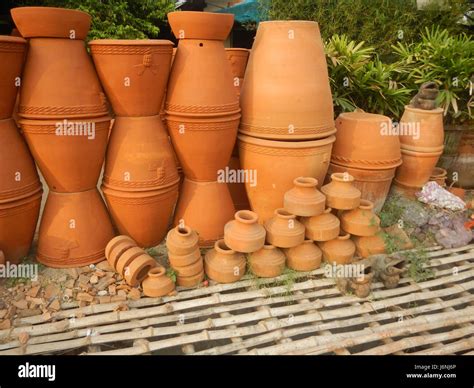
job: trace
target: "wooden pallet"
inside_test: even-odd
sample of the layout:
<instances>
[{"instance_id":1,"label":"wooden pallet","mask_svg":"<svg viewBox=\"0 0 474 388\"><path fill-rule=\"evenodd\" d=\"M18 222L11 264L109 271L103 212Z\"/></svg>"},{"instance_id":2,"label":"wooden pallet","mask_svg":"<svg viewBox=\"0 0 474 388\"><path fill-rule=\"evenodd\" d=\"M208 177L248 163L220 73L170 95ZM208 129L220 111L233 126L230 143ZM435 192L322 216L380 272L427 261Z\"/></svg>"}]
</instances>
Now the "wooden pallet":
<instances>
[{"instance_id":1,"label":"wooden pallet","mask_svg":"<svg viewBox=\"0 0 474 388\"><path fill-rule=\"evenodd\" d=\"M217 285L184 291L173 297L144 299L126 302L128 310L116 303L94 305L82 308L67 304L46 323L41 315L16 320L13 328L0 331L0 355L47 354L135 355L142 354L190 354L209 355L232 354L432 354L474 354L474 244L462 248L442 250L439 246L429 251L430 265L435 277L418 284L405 276L397 289L384 289L382 283L373 283L373 293L366 299L341 294L332 280L325 277L322 268L307 274L297 273L291 283L287 274L275 279L261 279L249 278L233 284ZM21 333L29 333L29 341L24 346L17 339Z\"/></svg>"}]
</instances>

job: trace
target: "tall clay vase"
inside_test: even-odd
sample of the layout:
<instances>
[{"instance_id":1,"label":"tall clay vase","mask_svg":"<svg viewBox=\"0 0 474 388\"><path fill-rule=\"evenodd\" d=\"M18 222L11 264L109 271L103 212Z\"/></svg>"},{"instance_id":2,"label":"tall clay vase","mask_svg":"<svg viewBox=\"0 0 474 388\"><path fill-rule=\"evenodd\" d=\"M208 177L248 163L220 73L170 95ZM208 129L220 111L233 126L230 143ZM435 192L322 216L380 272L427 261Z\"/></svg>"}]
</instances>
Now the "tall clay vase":
<instances>
[{"instance_id":1,"label":"tall clay vase","mask_svg":"<svg viewBox=\"0 0 474 388\"><path fill-rule=\"evenodd\" d=\"M276 277L282 274L285 268L286 257L282 250L272 245L264 245L261 249L249 255L248 261L251 272L257 276L266 278L271 277Z\"/></svg>"},{"instance_id":2,"label":"tall clay vase","mask_svg":"<svg viewBox=\"0 0 474 388\"><path fill-rule=\"evenodd\" d=\"M420 152L407 150L402 148L402 155L403 163L397 170L395 180L403 185L421 188L424 184L428 182L432 172L438 161L442 153L442 150L431 152Z\"/></svg>"},{"instance_id":3,"label":"tall clay vase","mask_svg":"<svg viewBox=\"0 0 474 388\"><path fill-rule=\"evenodd\" d=\"M444 147L443 108L438 108L431 110L426 110L415 108L411 106L405 106L405 110L400 122L400 142L403 149L411 151L432 153L442 151Z\"/></svg>"},{"instance_id":4,"label":"tall clay vase","mask_svg":"<svg viewBox=\"0 0 474 388\"><path fill-rule=\"evenodd\" d=\"M258 217L256 213L246 210L242 210L235 213L234 220L227 223L224 228L224 239L227 246L235 251L247 253L255 252L263 247L265 240L266 232L264 227L258 223Z\"/></svg>"},{"instance_id":5,"label":"tall clay vase","mask_svg":"<svg viewBox=\"0 0 474 388\"><path fill-rule=\"evenodd\" d=\"M298 216L306 216L306 217L318 215L323 213L325 209L325 203L326 199L324 195L316 189L318 182L315 178L309 177L299 177L294 180L294 188L285 193L284 198L284 206L285 210Z\"/></svg>"},{"instance_id":6,"label":"tall clay vase","mask_svg":"<svg viewBox=\"0 0 474 388\"><path fill-rule=\"evenodd\" d=\"M335 173L331 175L331 182L323 186L321 190L326 196L326 205L334 209L343 210L353 209L358 207L360 203L361 192L352 184L354 178L346 172L344 173Z\"/></svg>"},{"instance_id":7,"label":"tall clay vase","mask_svg":"<svg viewBox=\"0 0 474 388\"><path fill-rule=\"evenodd\" d=\"M266 221L264 225L267 232L267 242L275 246L282 248L290 248L301 244L305 238L305 227L297 220L295 215L289 213L284 209L276 209L272 218Z\"/></svg>"},{"instance_id":8,"label":"tall clay vase","mask_svg":"<svg viewBox=\"0 0 474 388\"><path fill-rule=\"evenodd\" d=\"M361 200L358 208L342 212L340 219L342 229L346 232L356 236L374 236L380 229L380 219L373 212L373 203L367 200Z\"/></svg>"},{"instance_id":9,"label":"tall clay vase","mask_svg":"<svg viewBox=\"0 0 474 388\"><path fill-rule=\"evenodd\" d=\"M232 73L234 77L234 85L236 89L237 94L239 97L244 78L249 56L250 54L250 50L242 48L226 48L225 50L227 58L231 67Z\"/></svg>"},{"instance_id":10,"label":"tall clay vase","mask_svg":"<svg viewBox=\"0 0 474 388\"><path fill-rule=\"evenodd\" d=\"M356 250L356 247L354 243L350 238L350 234L343 234L332 240L324 242L321 242L318 244L322 251L324 260L330 264L334 264L338 265L349 264L353 258Z\"/></svg>"},{"instance_id":11,"label":"tall clay vase","mask_svg":"<svg viewBox=\"0 0 474 388\"><path fill-rule=\"evenodd\" d=\"M246 260L244 254L235 252L226 245L223 239L215 242L214 248L208 251L205 256L205 271L208 277L213 280L220 283L231 283L239 280L245 275L246 269Z\"/></svg>"}]
</instances>

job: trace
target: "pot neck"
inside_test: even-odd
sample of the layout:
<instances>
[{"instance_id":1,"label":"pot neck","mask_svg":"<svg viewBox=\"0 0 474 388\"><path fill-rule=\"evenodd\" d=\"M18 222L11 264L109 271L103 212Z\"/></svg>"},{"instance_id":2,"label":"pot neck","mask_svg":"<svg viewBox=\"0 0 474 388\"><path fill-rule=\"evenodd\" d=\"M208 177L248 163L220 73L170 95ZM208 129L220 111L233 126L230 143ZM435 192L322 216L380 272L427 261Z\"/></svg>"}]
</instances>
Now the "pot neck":
<instances>
[{"instance_id":1,"label":"pot neck","mask_svg":"<svg viewBox=\"0 0 474 388\"><path fill-rule=\"evenodd\" d=\"M235 251L228 247L223 239L216 241L214 247L217 252L224 255L228 255L231 256L235 254Z\"/></svg>"},{"instance_id":2,"label":"pot neck","mask_svg":"<svg viewBox=\"0 0 474 388\"><path fill-rule=\"evenodd\" d=\"M331 181L337 183L349 184L353 182L354 181L354 177L347 173L334 173L332 174L331 175Z\"/></svg>"},{"instance_id":3,"label":"pot neck","mask_svg":"<svg viewBox=\"0 0 474 388\"><path fill-rule=\"evenodd\" d=\"M298 188L306 189L311 188L316 188L318 184L318 180L312 177L297 177L293 182L294 186Z\"/></svg>"},{"instance_id":4,"label":"pot neck","mask_svg":"<svg viewBox=\"0 0 474 388\"><path fill-rule=\"evenodd\" d=\"M237 212L236 212L234 217L236 221L242 224L249 225L256 224L258 221L258 215L255 213L249 210L241 210Z\"/></svg>"}]
</instances>

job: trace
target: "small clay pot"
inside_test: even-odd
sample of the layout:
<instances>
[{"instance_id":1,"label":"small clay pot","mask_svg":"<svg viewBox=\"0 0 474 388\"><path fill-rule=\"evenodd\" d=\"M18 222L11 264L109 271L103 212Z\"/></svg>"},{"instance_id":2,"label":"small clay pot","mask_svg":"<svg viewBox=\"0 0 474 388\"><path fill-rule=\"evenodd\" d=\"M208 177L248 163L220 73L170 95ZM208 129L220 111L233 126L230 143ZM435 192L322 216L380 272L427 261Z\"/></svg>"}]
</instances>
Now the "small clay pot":
<instances>
[{"instance_id":1,"label":"small clay pot","mask_svg":"<svg viewBox=\"0 0 474 388\"><path fill-rule=\"evenodd\" d=\"M198 274L204 270L203 261L201 258L200 259L193 263L189 265L176 267L173 266L173 270L176 272L178 277L189 277Z\"/></svg>"},{"instance_id":2,"label":"small clay pot","mask_svg":"<svg viewBox=\"0 0 474 388\"><path fill-rule=\"evenodd\" d=\"M334 239L338 237L340 232L340 220L333 214L331 208L326 208L324 212L320 215L311 217L305 217L301 218L301 222L305 227L305 234L306 238L311 240L318 241L328 241Z\"/></svg>"},{"instance_id":3,"label":"small clay pot","mask_svg":"<svg viewBox=\"0 0 474 388\"><path fill-rule=\"evenodd\" d=\"M372 236L361 237L357 236L353 236L352 239L356 246L356 250L357 256L364 258L374 255L381 254L385 253L386 249L385 245L385 241L380 234L376 234Z\"/></svg>"},{"instance_id":4,"label":"small clay pot","mask_svg":"<svg viewBox=\"0 0 474 388\"><path fill-rule=\"evenodd\" d=\"M356 208L360 205L361 192L351 184L353 183L354 177L347 173L335 173L331 175L331 181L329 184L322 186L321 190L326 196L326 205L334 209L343 210L347 210Z\"/></svg>"},{"instance_id":5,"label":"small clay pot","mask_svg":"<svg viewBox=\"0 0 474 388\"><path fill-rule=\"evenodd\" d=\"M446 187L447 172L446 169L439 167L435 167L433 170L429 179L430 181L434 181L438 183L441 187Z\"/></svg>"},{"instance_id":6,"label":"small clay pot","mask_svg":"<svg viewBox=\"0 0 474 388\"><path fill-rule=\"evenodd\" d=\"M147 276L150 269L154 268L157 264L154 258L145 253L140 256L136 257L125 269L124 274L124 279L130 286L134 287L140 284Z\"/></svg>"},{"instance_id":7,"label":"small clay pot","mask_svg":"<svg viewBox=\"0 0 474 388\"><path fill-rule=\"evenodd\" d=\"M366 200L361 200L358 208L346 211L344 211L340 217L341 225L342 229L346 232L356 236L374 236L380 229L380 220L378 216L373 213L373 202Z\"/></svg>"},{"instance_id":8,"label":"small clay pot","mask_svg":"<svg viewBox=\"0 0 474 388\"><path fill-rule=\"evenodd\" d=\"M115 269L116 263L122 254L128 249L136 246L136 242L128 236L121 235L115 237L111 240L109 242L106 247L105 251L105 255L110 265Z\"/></svg>"},{"instance_id":9,"label":"small clay pot","mask_svg":"<svg viewBox=\"0 0 474 388\"><path fill-rule=\"evenodd\" d=\"M313 240L305 240L303 243L295 247L284 250L287 258L287 266L292 269L298 271L311 271L316 269L320 267L321 263L322 255L321 249L316 245L315 245Z\"/></svg>"},{"instance_id":10,"label":"small clay pot","mask_svg":"<svg viewBox=\"0 0 474 388\"><path fill-rule=\"evenodd\" d=\"M166 269L160 265L149 270L148 275L143 281L142 286L144 294L149 297L161 297L169 294L175 289L175 285L173 281L166 275Z\"/></svg>"},{"instance_id":11,"label":"small clay pot","mask_svg":"<svg viewBox=\"0 0 474 388\"><path fill-rule=\"evenodd\" d=\"M224 238L226 245L234 251L248 253L257 251L263 247L265 243L266 232L264 227L258 223L258 215L252 211L246 210L242 210L235 213L234 219L226 224L224 228Z\"/></svg>"},{"instance_id":12,"label":"small clay pot","mask_svg":"<svg viewBox=\"0 0 474 388\"><path fill-rule=\"evenodd\" d=\"M363 274L361 278L353 278L350 282L350 286L355 295L360 298L366 298L370 294L372 282L374 276L374 272L371 266L366 266Z\"/></svg>"},{"instance_id":13,"label":"small clay pot","mask_svg":"<svg viewBox=\"0 0 474 388\"><path fill-rule=\"evenodd\" d=\"M286 257L282 250L272 245L264 245L261 249L253 253L249 257L249 267L253 274L259 277L269 278L272 277L276 277L282 274L282 273L285 268Z\"/></svg>"},{"instance_id":14,"label":"small clay pot","mask_svg":"<svg viewBox=\"0 0 474 388\"><path fill-rule=\"evenodd\" d=\"M205 256L205 271L208 277L213 280L220 283L230 283L235 282L242 278L245 274L246 268L246 261L245 256L241 253L235 252L226 245L224 240L217 240L213 249L208 251Z\"/></svg>"},{"instance_id":15,"label":"small clay pot","mask_svg":"<svg viewBox=\"0 0 474 388\"><path fill-rule=\"evenodd\" d=\"M189 11L181 11L167 13L168 21L176 38L181 39L221 40L225 40L233 27L234 19L234 14Z\"/></svg>"},{"instance_id":16,"label":"small clay pot","mask_svg":"<svg viewBox=\"0 0 474 388\"><path fill-rule=\"evenodd\" d=\"M187 266L189 266L195 263L201 259L201 254L199 248L196 248L190 253L183 255L176 255L169 252L168 254L168 258L170 262L171 267L176 268Z\"/></svg>"},{"instance_id":17,"label":"small clay pot","mask_svg":"<svg viewBox=\"0 0 474 388\"><path fill-rule=\"evenodd\" d=\"M127 267L138 257L147 253L141 248L137 247L133 247L126 250L126 251L122 253L116 262L116 264L115 268L117 272L118 273L123 276L124 276Z\"/></svg>"},{"instance_id":18,"label":"small clay pot","mask_svg":"<svg viewBox=\"0 0 474 388\"><path fill-rule=\"evenodd\" d=\"M349 264L353 258L355 253L356 248L354 242L350 238L350 234L347 233L339 236L335 239L325 242L321 242L318 244L321 249L323 254L324 260L330 264L337 264L335 265L344 264Z\"/></svg>"},{"instance_id":19,"label":"small clay pot","mask_svg":"<svg viewBox=\"0 0 474 388\"><path fill-rule=\"evenodd\" d=\"M196 275L188 277L177 277L177 280L176 284L181 287L189 288L198 286L204 279L205 274L204 270Z\"/></svg>"},{"instance_id":20,"label":"small clay pot","mask_svg":"<svg viewBox=\"0 0 474 388\"><path fill-rule=\"evenodd\" d=\"M299 245L304 241L305 235L305 227L297 220L295 215L291 214L284 209L280 208L275 210L274 217L265 222L265 228L267 232L267 239L268 243L281 248L290 248Z\"/></svg>"},{"instance_id":21,"label":"small clay pot","mask_svg":"<svg viewBox=\"0 0 474 388\"><path fill-rule=\"evenodd\" d=\"M324 195L317 190L318 180L311 177L298 177L293 182L295 187L288 191L284 195L284 207L286 211L295 215L307 217L314 216L324 213L326 199Z\"/></svg>"},{"instance_id":22,"label":"small clay pot","mask_svg":"<svg viewBox=\"0 0 474 388\"><path fill-rule=\"evenodd\" d=\"M198 248L198 244L199 238L197 234L193 229L188 226L184 225L179 225L169 231L166 238L166 246L168 250L169 254L178 256L191 254Z\"/></svg>"}]
</instances>

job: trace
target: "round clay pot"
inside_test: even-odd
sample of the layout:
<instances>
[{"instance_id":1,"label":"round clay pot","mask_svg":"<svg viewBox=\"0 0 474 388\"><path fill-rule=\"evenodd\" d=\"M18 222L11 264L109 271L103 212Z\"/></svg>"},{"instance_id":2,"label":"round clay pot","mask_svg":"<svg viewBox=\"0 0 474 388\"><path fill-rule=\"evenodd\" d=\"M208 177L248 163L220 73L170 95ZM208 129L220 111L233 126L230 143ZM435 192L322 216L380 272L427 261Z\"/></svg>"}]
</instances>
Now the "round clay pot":
<instances>
[{"instance_id":1,"label":"round clay pot","mask_svg":"<svg viewBox=\"0 0 474 388\"><path fill-rule=\"evenodd\" d=\"M160 265L149 270L148 275L143 281L142 286L144 294L149 297L161 297L170 294L175 289L175 285L173 281L166 275L166 269Z\"/></svg>"},{"instance_id":2,"label":"round clay pot","mask_svg":"<svg viewBox=\"0 0 474 388\"><path fill-rule=\"evenodd\" d=\"M175 268L189 266L201 260L201 255L200 251L198 247L196 247L193 251L187 254L179 255L171 253L168 254L168 257L171 267Z\"/></svg>"},{"instance_id":3,"label":"round clay pot","mask_svg":"<svg viewBox=\"0 0 474 388\"><path fill-rule=\"evenodd\" d=\"M286 257L282 250L272 245L265 245L257 251L252 253L249 257L249 267L253 274L259 277L269 278L274 277L280 276L283 272L285 268Z\"/></svg>"},{"instance_id":4,"label":"round clay pot","mask_svg":"<svg viewBox=\"0 0 474 388\"><path fill-rule=\"evenodd\" d=\"M440 167L435 167L433 170L429 179L430 181L434 181L438 183L441 187L446 187L447 171L444 169Z\"/></svg>"},{"instance_id":5,"label":"round clay pot","mask_svg":"<svg viewBox=\"0 0 474 388\"><path fill-rule=\"evenodd\" d=\"M301 222L305 227L305 234L306 238L311 240L318 241L326 241L334 239L338 237L340 232L340 222L338 218L333 214L331 208L326 208L323 214L311 217L306 218L306 217L301 218Z\"/></svg>"},{"instance_id":6,"label":"round clay pot","mask_svg":"<svg viewBox=\"0 0 474 388\"><path fill-rule=\"evenodd\" d=\"M11 14L16 27L24 38L37 38L42 37L74 39L85 40L89 31L91 23L91 16L84 12L78 10L50 7L20 7L11 9Z\"/></svg>"},{"instance_id":7,"label":"round clay pot","mask_svg":"<svg viewBox=\"0 0 474 388\"><path fill-rule=\"evenodd\" d=\"M284 194L284 206L285 210L292 214L299 216L304 216L308 217L318 215L323 213L325 209L325 203L326 199L324 195L316 189L318 182L315 178L309 177L298 177L293 182L295 186Z\"/></svg>"},{"instance_id":8,"label":"round clay pot","mask_svg":"<svg viewBox=\"0 0 474 388\"><path fill-rule=\"evenodd\" d=\"M162 103L171 65L173 42L166 40L110 40L95 40L89 43L96 69L116 116L151 116L158 115Z\"/></svg>"},{"instance_id":9,"label":"round clay pot","mask_svg":"<svg viewBox=\"0 0 474 388\"><path fill-rule=\"evenodd\" d=\"M284 209L280 208L275 210L274 217L266 221L264 225L267 232L266 238L269 243L277 247L284 248L290 248L299 245L304 241L305 235L305 227L297 220L295 215L289 213Z\"/></svg>"},{"instance_id":10,"label":"round clay pot","mask_svg":"<svg viewBox=\"0 0 474 388\"><path fill-rule=\"evenodd\" d=\"M195 251L198 247L198 243L199 239L197 233L193 229L188 226L184 225L179 225L169 231L166 238L166 246L170 254L177 255L186 255L191 253Z\"/></svg>"},{"instance_id":11,"label":"round clay pot","mask_svg":"<svg viewBox=\"0 0 474 388\"><path fill-rule=\"evenodd\" d=\"M200 273L204 270L203 261L201 258L200 259L193 263L185 266L172 266L173 269L176 273L178 277L190 277Z\"/></svg>"},{"instance_id":12,"label":"round clay pot","mask_svg":"<svg viewBox=\"0 0 474 388\"><path fill-rule=\"evenodd\" d=\"M444 139L443 118L443 109L439 108L431 110L420 109L409 106L405 106L405 111L400 121L401 131L413 131L414 127L420 136L414 136L413 133L407 134L400 134L400 142L403 149L412 151L433 153L443 150Z\"/></svg>"},{"instance_id":13,"label":"round clay pot","mask_svg":"<svg viewBox=\"0 0 474 388\"><path fill-rule=\"evenodd\" d=\"M342 173L333 173L331 176L331 182L323 186L321 190L326 196L326 205L334 209L345 210L353 209L358 207L360 203L361 194L360 190L353 186L354 177L346 172Z\"/></svg>"},{"instance_id":14,"label":"round clay pot","mask_svg":"<svg viewBox=\"0 0 474 388\"><path fill-rule=\"evenodd\" d=\"M356 250L357 256L364 258L374 255L386 253L385 241L380 234L374 234L376 235L361 237L357 236L353 236L352 239L356 246Z\"/></svg>"},{"instance_id":15,"label":"round clay pot","mask_svg":"<svg viewBox=\"0 0 474 388\"><path fill-rule=\"evenodd\" d=\"M95 188L101 172L105 156L111 119L108 115L101 118L90 118L83 120L63 120L59 121L49 120L20 120L21 127L30 150L50 189L61 193L86 191ZM62 128L71 128L71 134L74 126L74 135L65 134Z\"/></svg>"},{"instance_id":16,"label":"round clay pot","mask_svg":"<svg viewBox=\"0 0 474 388\"><path fill-rule=\"evenodd\" d=\"M136 258L125 268L124 277L125 281L131 286L134 287L138 285L148 276L148 272L157 265L155 259L145 253Z\"/></svg>"},{"instance_id":17,"label":"round clay pot","mask_svg":"<svg viewBox=\"0 0 474 388\"><path fill-rule=\"evenodd\" d=\"M401 148L403 163L396 171L396 181L407 186L416 186L421 187L428 182L432 172L438 161L443 151L431 152L433 153L412 151Z\"/></svg>"},{"instance_id":18,"label":"round clay pot","mask_svg":"<svg viewBox=\"0 0 474 388\"><path fill-rule=\"evenodd\" d=\"M244 254L236 252L226 246L224 240L219 240L215 242L214 248L208 251L205 256L205 271L208 277L213 280L220 283L229 283L236 282L244 276L246 271L246 259Z\"/></svg>"},{"instance_id":19,"label":"round clay pot","mask_svg":"<svg viewBox=\"0 0 474 388\"><path fill-rule=\"evenodd\" d=\"M241 133L260 138L297 140L323 138L335 133L333 114L333 106L325 54L318 23L310 21L267 21L260 23L249 59L241 94L242 119L240 129ZM298 90L298 98L294 98L295 84Z\"/></svg>"},{"instance_id":20,"label":"round clay pot","mask_svg":"<svg viewBox=\"0 0 474 388\"><path fill-rule=\"evenodd\" d=\"M321 249L316 245L315 245L313 240L305 240L303 243L293 248L285 249L285 253L287 258L287 266L292 269L298 271L311 271L316 269L320 267L321 263L322 255Z\"/></svg>"},{"instance_id":21,"label":"round clay pot","mask_svg":"<svg viewBox=\"0 0 474 388\"><path fill-rule=\"evenodd\" d=\"M318 244L322 251L323 256L325 261L331 264L341 265L350 263L354 256L356 248L354 242L350 238L350 234L347 233L339 236L335 239L325 242L321 242Z\"/></svg>"},{"instance_id":22,"label":"round clay pot","mask_svg":"<svg viewBox=\"0 0 474 388\"><path fill-rule=\"evenodd\" d=\"M225 40L229 34L234 24L234 15L232 14L189 11L182 11L178 12L171 12L167 15L169 23L176 38L181 39L194 39L217 40Z\"/></svg>"},{"instance_id":23,"label":"round clay pot","mask_svg":"<svg viewBox=\"0 0 474 388\"><path fill-rule=\"evenodd\" d=\"M218 240L224 237L224 227L227 222L233 219L235 210L226 184L217 182L196 182L185 178L182 184L180 195L174 218L174 225L179 225L181 219L187 225L194 229L199 234L199 247L211 247Z\"/></svg>"},{"instance_id":24,"label":"round clay pot","mask_svg":"<svg viewBox=\"0 0 474 388\"><path fill-rule=\"evenodd\" d=\"M23 64L25 58L26 40L19 37L4 36L0 35L0 74L2 75L0 79L0 121L11 117L13 113L18 91L17 81L19 81L21 76Z\"/></svg>"},{"instance_id":25,"label":"round clay pot","mask_svg":"<svg viewBox=\"0 0 474 388\"><path fill-rule=\"evenodd\" d=\"M247 66L248 60L250 54L250 50L242 48L226 48L225 50L227 58L231 66L232 73L234 77L234 85L236 89L237 95L240 96L240 91L244 80L245 72Z\"/></svg>"},{"instance_id":26,"label":"round clay pot","mask_svg":"<svg viewBox=\"0 0 474 388\"><path fill-rule=\"evenodd\" d=\"M224 239L227 246L237 252L251 253L257 251L263 247L265 243L266 232L264 227L258 223L258 215L252 211L246 210L242 210L235 213L234 219L226 224L224 228Z\"/></svg>"},{"instance_id":27,"label":"round clay pot","mask_svg":"<svg viewBox=\"0 0 474 388\"><path fill-rule=\"evenodd\" d=\"M188 277L177 277L177 279L176 284L181 287L189 288L198 286L204 279L205 274L203 270L202 272L196 275Z\"/></svg>"},{"instance_id":28,"label":"round clay pot","mask_svg":"<svg viewBox=\"0 0 474 388\"><path fill-rule=\"evenodd\" d=\"M367 200L361 200L358 208L346 211L344 211L340 217L341 225L342 229L346 232L356 236L374 236L380 229L380 219L373 213L373 203Z\"/></svg>"},{"instance_id":29,"label":"round clay pot","mask_svg":"<svg viewBox=\"0 0 474 388\"><path fill-rule=\"evenodd\" d=\"M106 248L105 254L108 261L112 268L116 268L119 260L124 253L130 249L136 247L136 243L131 239L127 236L118 236L118 240L115 241L117 242L112 244L112 239L109 243ZM106 250L109 249L109 251Z\"/></svg>"},{"instance_id":30,"label":"round clay pot","mask_svg":"<svg viewBox=\"0 0 474 388\"><path fill-rule=\"evenodd\" d=\"M37 256L38 261L47 266L58 268L80 267L105 260L105 248L107 244L114 236L113 228L108 215L107 210L97 189L82 192L63 194L50 191L44 210L40 226Z\"/></svg>"},{"instance_id":31,"label":"round clay pot","mask_svg":"<svg viewBox=\"0 0 474 388\"><path fill-rule=\"evenodd\" d=\"M127 268L134 260L140 256L145 255L146 253L143 249L135 246L130 248L124 252L123 252L119 258L116 263L115 269L120 275L124 276Z\"/></svg>"},{"instance_id":32,"label":"round clay pot","mask_svg":"<svg viewBox=\"0 0 474 388\"><path fill-rule=\"evenodd\" d=\"M227 182L230 193L236 210L243 210L250 209L250 205L245 186L245 182L239 182L236 178L236 182ZM240 160L238 156L232 155L228 165L229 171L233 171L237 172L241 170ZM237 142L234 148L234 151L236 147L238 153L238 147Z\"/></svg>"},{"instance_id":33,"label":"round clay pot","mask_svg":"<svg viewBox=\"0 0 474 388\"><path fill-rule=\"evenodd\" d=\"M259 139L248 136L239 135L239 150L241 165L244 170L257 172L256 182L246 182L245 184L252 210L258 214L260 222L264 222L273 216L274 210L283 206L284 193L292 188L294 179L300 176L317 178L319 184L323 182L328 168L334 136L321 140L293 142L287 141L275 141Z\"/></svg>"}]
</instances>

